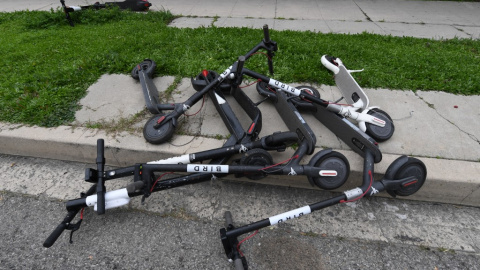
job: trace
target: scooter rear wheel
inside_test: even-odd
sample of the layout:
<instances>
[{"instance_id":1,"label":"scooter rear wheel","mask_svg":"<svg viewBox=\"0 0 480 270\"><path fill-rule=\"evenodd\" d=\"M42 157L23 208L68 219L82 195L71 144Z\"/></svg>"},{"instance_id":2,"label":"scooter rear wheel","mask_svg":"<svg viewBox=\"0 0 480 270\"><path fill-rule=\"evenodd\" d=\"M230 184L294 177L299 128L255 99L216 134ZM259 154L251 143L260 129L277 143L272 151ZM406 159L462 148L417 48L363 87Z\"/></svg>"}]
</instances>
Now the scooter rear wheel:
<instances>
[{"instance_id":1,"label":"scooter rear wheel","mask_svg":"<svg viewBox=\"0 0 480 270\"><path fill-rule=\"evenodd\" d=\"M170 120L162 125L157 129L155 127L160 119L165 116L163 114L157 114L152 117L148 120L144 126L143 133L144 137L149 143L154 144L160 144L165 142L169 140L173 135L175 129L171 120Z\"/></svg>"},{"instance_id":2,"label":"scooter rear wheel","mask_svg":"<svg viewBox=\"0 0 480 270\"><path fill-rule=\"evenodd\" d=\"M374 108L370 110L369 109L368 114L380 119L386 122L385 126L383 127L377 126L373 124L369 123L366 123L366 133L370 136L375 140L379 142L382 142L387 140L391 138L395 130L395 129L392 118L384 111L377 108Z\"/></svg>"},{"instance_id":3,"label":"scooter rear wheel","mask_svg":"<svg viewBox=\"0 0 480 270\"><path fill-rule=\"evenodd\" d=\"M409 157L407 161L395 172L393 172L394 180L405 178L412 176L415 176L417 179L417 183L409 185L399 190L395 190L394 193L399 196L408 196L413 194L417 192L423 185L426 179L427 171L426 167L422 161L413 157ZM389 166L394 167L395 161Z\"/></svg>"},{"instance_id":4,"label":"scooter rear wheel","mask_svg":"<svg viewBox=\"0 0 480 270\"><path fill-rule=\"evenodd\" d=\"M156 64L153 60L147 59L146 59L132 69L131 75L135 80L139 80L139 76L138 74L139 70L144 70L150 78L151 77L152 77L154 73L156 68Z\"/></svg>"},{"instance_id":5,"label":"scooter rear wheel","mask_svg":"<svg viewBox=\"0 0 480 270\"><path fill-rule=\"evenodd\" d=\"M271 155L268 151L265 150L260 148L255 148L257 149L252 149L246 152L244 156L241 158L240 163L242 165L257 166L261 166L265 167L273 164L273 159ZM253 173L245 174L245 177L252 180L259 180L265 177L266 177L267 174L261 171L257 172L259 173Z\"/></svg>"},{"instance_id":6,"label":"scooter rear wheel","mask_svg":"<svg viewBox=\"0 0 480 270\"><path fill-rule=\"evenodd\" d=\"M319 187L326 190L330 190L335 189L341 187L345 183L349 176L350 170L350 166L348 161L344 155L335 151L325 154L321 152L317 153L310 161L309 166L316 167L327 170L334 170L337 172L337 176L331 177L322 177L320 176L316 177L312 177L308 176L309 181L314 183Z\"/></svg>"}]
</instances>

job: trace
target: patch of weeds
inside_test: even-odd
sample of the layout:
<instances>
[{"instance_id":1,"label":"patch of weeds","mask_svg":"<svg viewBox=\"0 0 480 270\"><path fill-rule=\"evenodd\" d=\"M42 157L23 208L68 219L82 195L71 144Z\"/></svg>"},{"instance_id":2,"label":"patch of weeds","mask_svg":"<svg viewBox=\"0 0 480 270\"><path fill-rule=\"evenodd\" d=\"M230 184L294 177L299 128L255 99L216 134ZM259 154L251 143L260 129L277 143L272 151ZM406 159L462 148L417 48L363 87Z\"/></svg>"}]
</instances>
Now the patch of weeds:
<instances>
[{"instance_id":1,"label":"patch of weeds","mask_svg":"<svg viewBox=\"0 0 480 270\"><path fill-rule=\"evenodd\" d=\"M457 253L454 251L456 250L440 247L436 249L438 250L438 251L443 253L447 252L453 254Z\"/></svg>"},{"instance_id":2,"label":"patch of weeds","mask_svg":"<svg viewBox=\"0 0 480 270\"><path fill-rule=\"evenodd\" d=\"M304 236L315 237L319 237L319 234L317 233L311 232L311 231L309 232L300 232L300 234Z\"/></svg>"},{"instance_id":3,"label":"patch of weeds","mask_svg":"<svg viewBox=\"0 0 480 270\"><path fill-rule=\"evenodd\" d=\"M163 217L168 217L185 220L197 220L197 218L187 213L187 211L183 208L178 209L180 210L173 210L170 212L165 213L160 216Z\"/></svg>"},{"instance_id":4,"label":"patch of weeds","mask_svg":"<svg viewBox=\"0 0 480 270\"><path fill-rule=\"evenodd\" d=\"M290 145L291 148L296 151L297 150L299 145L297 144L299 143L292 143L294 144Z\"/></svg>"},{"instance_id":5,"label":"patch of weeds","mask_svg":"<svg viewBox=\"0 0 480 270\"><path fill-rule=\"evenodd\" d=\"M164 93L164 96L165 102L169 100L170 99L172 95L174 90L177 89L178 86L182 80L182 77L180 76L175 76L174 80L167 88L163 93Z\"/></svg>"},{"instance_id":6,"label":"patch of weeds","mask_svg":"<svg viewBox=\"0 0 480 270\"><path fill-rule=\"evenodd\" d=\"M86 128L95 129L100 129L104 126L103 125L102 123L94 122L87 122L85 125Z\"/></svg>"},{"instance_id":7,"label":"patch of weeds","mask_svg":"<svg viewBox=\"0 0 480 270\"><path fill-rule=\"evenodd\" d=\"M430 247L424 245L420 245L419 248L422 250L426 251L430 251L431 250Z\"/></svg>"},{"instance_id":8,"label":"patch of weeds","mask_svg":"<svg viewBox=\"0 0 480 270\"><path fill-rule=\"evenodd\" d=\"M131 133L139 132L143 129L140 127L135 127L141 120L145 119L147 114L147 110L145 109L127 118L121 118L115 119L108 121L103 120L98 122L87 122L84 126L87 128L95 129L99 129L105 131L108 135L112 135L114 136L119 133L125 131Z\"/></svg>"},{"instance_id":9,"label":"patch of weeds","mask_svg":"<svg viewBox=\"0 0 480 270\"><path fill-rule=\"evenodd\" d=\"M212 22L210 26L213 27L214 27L214 23L218 21L219 17L217 14L215 17L214 15Z\"/></svg>"}]
</instances>

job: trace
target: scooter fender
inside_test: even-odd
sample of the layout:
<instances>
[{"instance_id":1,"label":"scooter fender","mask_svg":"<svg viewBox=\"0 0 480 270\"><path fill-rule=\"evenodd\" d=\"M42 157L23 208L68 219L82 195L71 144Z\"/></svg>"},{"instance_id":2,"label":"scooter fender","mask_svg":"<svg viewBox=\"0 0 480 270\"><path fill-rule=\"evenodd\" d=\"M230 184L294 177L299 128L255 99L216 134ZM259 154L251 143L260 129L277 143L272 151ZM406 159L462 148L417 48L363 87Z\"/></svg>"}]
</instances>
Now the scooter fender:
<instances>
[{"instance_id":1,"label":"scooter fender","mask_svg":"<svg viewBox=\"0 0 480 270\"><path fill-rule=\"evenodd\" d=\"M320 159L324 156L332 152L334 150L330 149L324 149L314 155L311 159L308 165L311 166L313 166L316 161ZM309 177L308 179L311 186L315 186L315 184Z\"/></svg>"},{"instance_id":2,"label":"scooter fender","mask_svg":"<svg viewBox=\"0 0 480 270\"><path fill-rule=\"evenodd\" d=\"M395 175L398 171L404 164L408 162L408 156L402 155L393 162L390 165L387 169L383 179L394 180ZM396 195L393 190L387 190L387 193L393 197L396 197Z\"/></svg>"}]
</instances>

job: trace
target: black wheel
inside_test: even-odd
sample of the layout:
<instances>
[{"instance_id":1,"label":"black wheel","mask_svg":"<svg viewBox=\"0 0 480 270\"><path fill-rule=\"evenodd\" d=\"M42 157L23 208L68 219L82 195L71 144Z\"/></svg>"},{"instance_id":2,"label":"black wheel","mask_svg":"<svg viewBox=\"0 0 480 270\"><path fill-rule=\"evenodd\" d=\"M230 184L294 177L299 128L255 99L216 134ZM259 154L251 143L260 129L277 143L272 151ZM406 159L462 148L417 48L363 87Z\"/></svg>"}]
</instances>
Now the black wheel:
<instances>
[{"instance_id":1,"label":"black wheel","mask_svg":"<svg viewBox=\"0 0 480 270\"><path fill-rule=\"evenodd\" d=\"M246 152L244 156L241 158L240 163L242 165L257 166L261 166L265 167L273 164L273 160L271 154L267 151L263 149L257 148L259 149L252 149ZM265 177L266 173L260 171L257 173L253 173L245 174L245 178L246 177L252 180L259 180Z\"/></svg>"},{"instance_id":2,"label":"black wheel","mask_svg":"<svg viewBox=\"0 0 480 270\"><path fill-rule=\"evenodd\" d=\"M345 183L349 176L350 170L349 162L344 155L338 152L332 151L324 155L322 152L317 153L311 160L309 164L310 166L319 168L327 170L334 170L337 172L337 176L333 177L319 177L308 177L309 181L314 183L319 187L326 190L330 190L335 189L341 187Z\"/></svg>"},{"instance_id":3,"label":"black wheel","mask_svg":"<svg viewBox=\"0 0 480 270\"><path fill-rule=\"evenodd\" d=\"M413 194L417 192L423 185L426 179L427 171L426 167L421 160L415 158L409 157L407 161L395 172L393 172L394 177L392 178L395 180L409 177L414 175L417 179L417 183L409 185L399 190L394 191L395 194L399 196L408 196ZM394 162L391 166L393 166Z\"/></svg>"},{"instance_id":4,"label":"black wheel","mask_svg":"<svg viewBox=\"0 0 480 270\"><path fill-rule=\"evenodd\" d=\"M143 132L144 137L149 143L154 144L160 144L169 140L173 136L174 130L173 122L169 120L168 123L164 123L160 128L156 129L154 127L163 116L164 118L164 114L157 114L150 118L146 123L144 127Z\"/></svg>"},{"instance_id":5,"label":"black wheel","mask_svg":"<svg viewBox=\"0 0 480 270\"><path fill-rule=\"evenodd\" d=\"M265 97L268 97L273 99L276 100L276 93L275 95L276 89L272 88L269 87L268 83L261 81L256 84L256 89L259 94Z\"/></svg>"},{"instance_id":6,"label":"black wheel","mask_svg":"<svg viewBox=\"0 0 480 270\"><path fill-rule=\"evenodd\" d=\"M191 82L193 87L196 91L200 91L204 89L207 85L215 80L220 76L217 72L210 70L209 69L207 74L208 84L206 78L203 72L200 72L196 77L191 79ZM231 80L227 78L223 80L223 82L216 88L220 89L223 92L228 94L230 90L231 86Z\"/></svg>"},{"instance_id":7,"label":"black wheel","mask_svg":"<svg viewBox=\"0 0 480 270\"><path fill-rule=\"evenodd\" d=\"M148 76L152 77L154 72L155 72L156 64L153 60L147 59L144 60L144 61L137 65L132 69L131 75L134 79L139 80L139 76L138 73L140 69L145 71L146 72Z\"/></svg>"},{"instance_id":8,"label":"black wheel","mask_svg":"<svg viewBox=\"0 0 480 270\"><path fill-rule=\"evenodd\" d=\"M292 99L292 102L297 108L302 109L308 109L308 108L313 106L311 102L307 100L303 99L299 97L296 97ZM298 86L297 89L302 90L311 95L315 97L320 98L320 94L318 90L316 88L308 86ZM291 96L291 94L288 95Z\"/></svg>"},{"instance_id":9,"label":"black wheel","mask_svg":"<svg viewBox=\"0 0 480 270\"><path fill-rule=\"evenodd\" d=\"M208 81L209 83L213 81L219 76L217 72L210 70L208 70L207 75L207 79L206 77L205 78L204 72L200 72L193 80L192 78L192 84L193 88L197 91L200 91L208 85L206 78Z\"/></svg>"},{"instance_id":10,"label":"black wheel","mask_svg":"<svg viewBox=\"0 0 480 270\"><path fill-rule=\"evenodd\" d=\"M366 133L370 136L375 140L379 142L385 141L392 137L393 133L394 133L395 129L392 118L385 112L382 110L375 108L374 108L370 110L369 109L368 114L378 118L386 122L385 126L384 127L380 127L370 123L366 123Z\"/></svg>"}]
</instances>

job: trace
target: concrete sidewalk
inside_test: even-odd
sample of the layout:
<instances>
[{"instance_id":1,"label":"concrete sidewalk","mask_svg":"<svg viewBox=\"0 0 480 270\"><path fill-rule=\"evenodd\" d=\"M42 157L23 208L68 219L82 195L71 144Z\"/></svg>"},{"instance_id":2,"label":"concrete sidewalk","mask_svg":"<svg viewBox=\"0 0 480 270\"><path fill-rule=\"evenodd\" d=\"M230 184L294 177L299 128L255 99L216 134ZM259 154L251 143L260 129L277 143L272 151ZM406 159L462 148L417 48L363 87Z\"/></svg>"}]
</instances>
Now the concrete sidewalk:
<instances>
[{"instance_id":1,"label":"concrete sidewalk","mask_svg":"<svg viewBox=\"0 0 480 270\"><path fill-rule=\"evenodd\" d=\"M82 109L76 113L76 121L71 125L51 129L7 124L0 124L0 152L8 154L43 157L94 163L96 138L104 138L107 147L106 160L111 165L122 166L220 147L229 133L224 126L217 123L221 120L208 99L202 109L198 103L189 110L195 112L200 109L200 113L193 117L181 118L181 127L176 134L170 142L159 146L149 145L143 138L141 130L149 114L143 113L145 104L139 83L126 75L103 75L100 80L89 88L87 96L81 101ZM266 22L275 30L285 29L343 33L357 33L365 31L381 34L434 38L479 38L480 28L480 3L458 2L392 1L302 1L293 6L291 1L243 1L241 5L235 1L205 1L200 5L193 5L186 1L152 1L154 9L164 8L189 17L181 17L172 22L171 27L194 27L214 25L220 27L254 27L260 29ZM438 92L388 90L384 89L365 89L373 106L379 106L389 113L394 121L396 129L394 136L387 142L381 143L380 147L384 156L382 162L375 166L376 174L383 174L391 162L400 155L413 155L425 162L428 170L427 182L417 194L408 198L422 200L480 206L480 111L478 107L480 96L459 96ZM356 186L360 181L363 160L313 117L305 113L305 119L317 135L317 148L331 147L345 154L351 164L352 176L343 190ZM287 131L286 127L270 102L260 105L264 122L261 137L277 131ZM1 1L0 11L12 11L18 8L46 10L60 6L56 1L21 1ZM303 187L310 187L305 177L267 177L262 183ZM85 128L85 126L113 126L121 120L134 119L136 124L126 127L124 131L107 134L104 130ZM194 92L187 78L174 91L173 102L182 102ZM335 86L314 85L320 92L323 99L336 100L341 94ZM174 80L170 77L155 78L158 91L164 91ZM243 89L255 102L261 99L253 86ZM274 154L275 161L281 161L291 156L292 150ZM234 102L229 102L242 120L242 113ZM78 1L66 1L71 5L85 3Z\"/></svg>"},{"instance_id":2,"label":"concrete sidewalk","mask_svg":"<svg viewBox=\"0 0 480 270\"><path fill-rule=\"evenodd\" d=\"M169 10L174 14L184 16L175 20L172 25L183 27L193 27L214 25L218 27L250 27L259 28L266 23L274 30L290 30L341 33L360 33L364 31L377 34L399 36L408 36L424 38L447 39L456 37L480 39L480 2L417 1L407 1L403 0L391 1L355 0L319 1L312 0L292 1L287 0L245 1L232 0L216 1L212 0L194 4L187 0L149 0L152 4L151 10ZM0 2L0 11L31 10L46 10L55 9L60 6L60 2L52 0L5 0ZM66 0L66 5L84 5L88 3L92 4L97 1L71 0Z\"/></svg>"}]
</instances>

